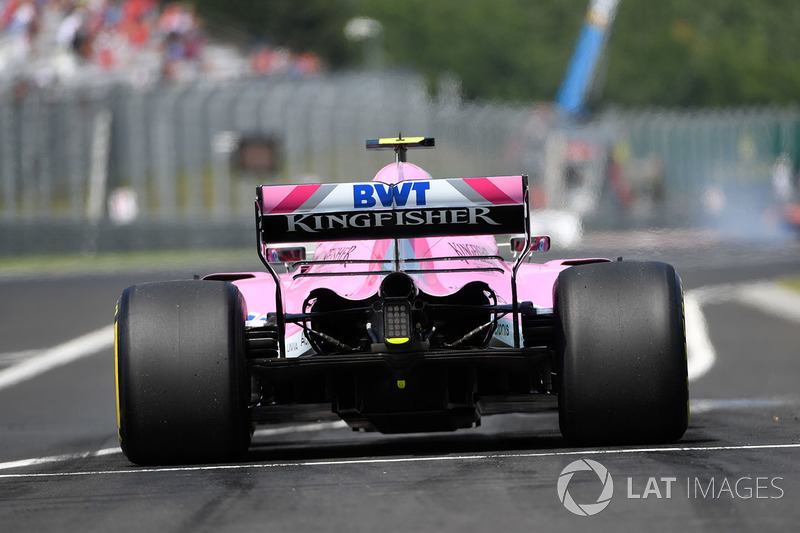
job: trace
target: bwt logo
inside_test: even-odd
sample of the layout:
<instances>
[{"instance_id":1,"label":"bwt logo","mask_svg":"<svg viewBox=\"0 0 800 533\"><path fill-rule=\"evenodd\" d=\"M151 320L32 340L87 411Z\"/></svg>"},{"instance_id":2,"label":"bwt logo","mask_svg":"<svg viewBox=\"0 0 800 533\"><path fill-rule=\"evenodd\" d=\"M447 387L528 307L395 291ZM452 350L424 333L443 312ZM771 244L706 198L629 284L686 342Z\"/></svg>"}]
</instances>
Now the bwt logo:
<instances>
[{"instance_id":1,"label":"bwt logo","mask_svg":"<svg viewBox=\"0 0 800 533\"><path fill-rule=\"evenodd\" d=\"M357 184L353 185L354 208L364 208L375 207L379 200L382 207L402 206L406 206L412 191L415 193L415 206L426 206L426 191L430 189L430 182L419 181L413 182L409 181L403 182L395 186L389 186L381 183L367 184Z\"/></svg>"}]
</instances>

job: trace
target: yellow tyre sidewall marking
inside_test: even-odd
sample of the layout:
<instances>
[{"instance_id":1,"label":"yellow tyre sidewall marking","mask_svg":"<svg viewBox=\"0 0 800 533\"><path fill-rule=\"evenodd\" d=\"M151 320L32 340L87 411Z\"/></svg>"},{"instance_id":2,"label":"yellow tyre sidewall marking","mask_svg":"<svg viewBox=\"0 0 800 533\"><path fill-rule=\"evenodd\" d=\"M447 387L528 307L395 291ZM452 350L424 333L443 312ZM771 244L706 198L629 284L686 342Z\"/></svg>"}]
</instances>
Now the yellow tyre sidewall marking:
<instances>
[{"instance_id":1,"label":"yellow tyre sidewall marking","mask_svg":"<svg viewBox=\"0 0 800 533\"><path fill-rule=\"evenodd\" d=\"M119 373L119 355L118 324L118 309L119 305L118 303L115 310L114 333L114 352L115 374L116 405L116 407L118 434L118 438L121 444L122 439L121 432L121 419L120 396Z\"/></svg>"},{"instance_id":2,"label":"yellow tyre sidewall marking","mask_svg":"<svg viewBox=\"0 0 800 533\"><path fill-rule=\"evenodd\" d=\"M688 347L686 335L685 306L685 296L681 278L676 274L680 288L681 294L681 312L684 346L684 357L688 368ZM688 397L689 383L688 372L687 375L686 383L687 393L687 423L691 416L690 402Z\"/></svg>"}]
</instances>

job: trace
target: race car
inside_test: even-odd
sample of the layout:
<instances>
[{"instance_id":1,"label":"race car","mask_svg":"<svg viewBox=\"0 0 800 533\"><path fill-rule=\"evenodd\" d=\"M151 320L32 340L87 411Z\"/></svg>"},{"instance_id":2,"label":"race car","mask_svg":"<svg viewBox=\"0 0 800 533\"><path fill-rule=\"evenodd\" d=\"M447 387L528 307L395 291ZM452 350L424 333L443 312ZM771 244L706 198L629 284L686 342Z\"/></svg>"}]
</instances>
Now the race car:
<instances>
[{"instance_id":1,"label":"race car","mask_svg":"<svg viewBox=\"0 0 800 533\"><path fill-rule=\"evenodd\" d=\"M549 236L531 236L527 176L436 178L407 160L408 149L435 147L433 137L402 137L367 140L367 149L395 151L395 161L382 168L370 182L259 186L255 206L257 251L266 271L210 274L201 279L145 283L126 288L118 302L115 323L117 425L122 450L130 461L144 465L237 460L248 449L255 425L338 417L355 430L397 433L449 431L479 426L483 416L516 412L558 411L560 429L568 444L665 443L681 439L688 424L688 385L682 287L674 268L668 264L591 258L530 262L531 254L549 250ZM497 238L511 235L511 253L501 253Z\"/></svg>"}]
</instances>

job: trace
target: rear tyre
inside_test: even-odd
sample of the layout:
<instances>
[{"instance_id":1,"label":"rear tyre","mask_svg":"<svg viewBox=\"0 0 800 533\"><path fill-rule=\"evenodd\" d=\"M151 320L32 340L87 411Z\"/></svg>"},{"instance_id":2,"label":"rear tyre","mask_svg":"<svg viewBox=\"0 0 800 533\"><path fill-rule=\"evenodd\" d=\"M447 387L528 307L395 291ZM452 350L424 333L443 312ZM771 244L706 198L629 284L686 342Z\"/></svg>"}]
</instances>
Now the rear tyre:
<instances>
[{"instance_id":1,"label":"rear tyre","mask_svg":"<svg viewBox=\"0 0 800 533\"><path fill-rule=\"evenodd\" d=\"M555 289L555 328L559 391L559 421L562 435L579 444L672 442L682 437L688 425L688 384L682 290L680 280L671 265L655 262L614 262L576 266L560 272Z\"/></svg>"},{"instance_id":2,"label":"rear tyre","mask_svg":"<svg viewBox=\"0 0 800 533\"><path fill-rule=\"evenodd\" d=\"M118 304L116 324L116 350L118 426L122 450L130 461L143 465L225 461L235 459L245 452L250 442L249 387L243 348L245 315L242 295L233 284L214 281L174 281L135 285L124 291Z\"/></svg>"}]
</instances>

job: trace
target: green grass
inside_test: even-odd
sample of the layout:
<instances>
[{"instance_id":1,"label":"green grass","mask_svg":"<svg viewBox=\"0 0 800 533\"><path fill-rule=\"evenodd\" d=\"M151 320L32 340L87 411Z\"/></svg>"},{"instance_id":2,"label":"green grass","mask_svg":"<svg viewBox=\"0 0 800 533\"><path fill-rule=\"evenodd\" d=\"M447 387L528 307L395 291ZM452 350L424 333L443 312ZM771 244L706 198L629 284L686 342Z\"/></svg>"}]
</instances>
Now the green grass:
<instances>
[{"instance_id":1,"label":"green grass","mask_svg":"<svg viewBox=\"0 0 800 533\"><path fill-rule=\"evenodd\" d=\"M0 277L5 278L90 273L95 274L138 271L156 271L194 269L204 273L223 268L238 266L237 270L264 270L254 249L238 249L228 250L217 249L211 250L124 252L118 253L31 255L0 258Z\"/></svg>"}]
</instances>

